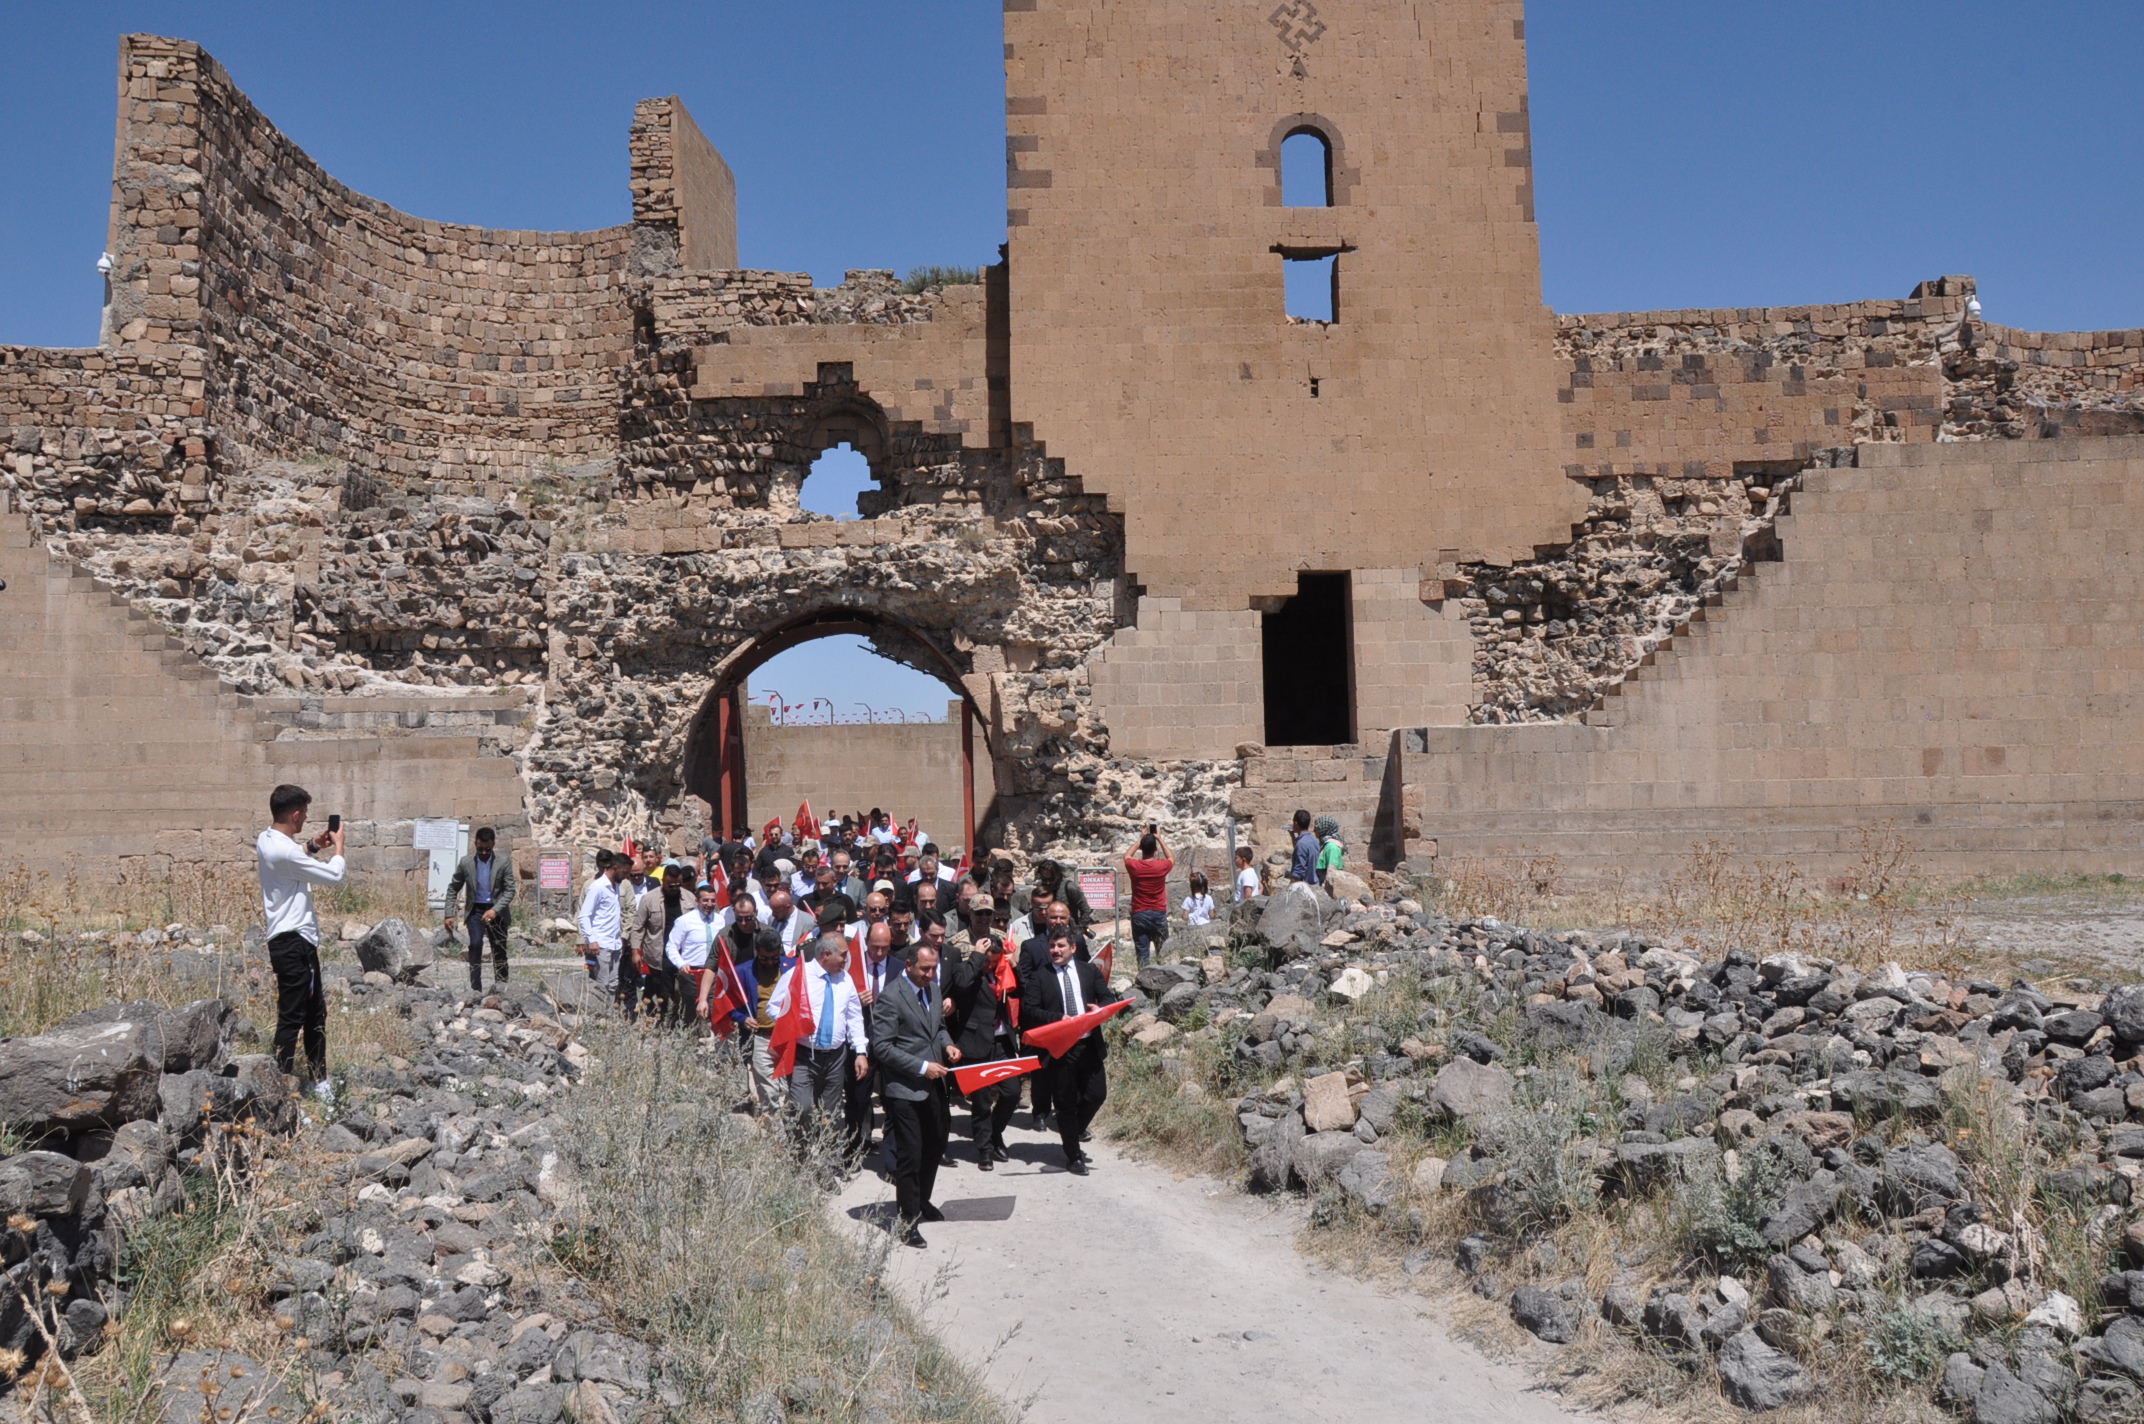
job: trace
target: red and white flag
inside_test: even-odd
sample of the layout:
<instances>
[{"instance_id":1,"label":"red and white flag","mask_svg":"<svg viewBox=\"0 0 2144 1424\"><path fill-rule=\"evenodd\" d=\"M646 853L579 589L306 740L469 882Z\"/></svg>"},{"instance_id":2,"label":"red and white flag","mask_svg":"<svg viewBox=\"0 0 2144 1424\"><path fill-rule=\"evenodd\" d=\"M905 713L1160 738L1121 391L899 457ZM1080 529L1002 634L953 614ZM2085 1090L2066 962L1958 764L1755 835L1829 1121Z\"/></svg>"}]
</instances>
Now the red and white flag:
<instances>
[{"instance_id":1,"label":"red and white flag","mask_svg":"<svg viewBox=\"0 0 2144 1424\"><path fill-rule=\"evenodd\" d=\"M718 1038L727 1037L737 1026L732 1014L740 1010L749 1012L746 997L725 940L717 938L717 962L711 967L717 979L709 1001L710 1028Z\"/></svg>"},{"instance_id":2,"label":"red and white flag","mask_svg":"<svg viewBox=\"0 0 2144 1424\"><path fill-rule=\"evenodd\" d=\"M800 806L791 827L800 840L817 840L821 834L821 828L811 809L807 799Z\"/></svg>"},{"instance_id":3,"label":"red and white flag","mask_svg":"<svg viewBox=\"0 0 2144 1424\"><path fill-rule=\"evenodd\" d=\"M769 1045L774 1077L783 1078L793 1076L798 1043L816 1033L817 1029L805 980L806 960L800 957L790 973L790 1003L770 1034Z\"/></svg>"},{"instance_id":4,"label":"red and white flag","mask_svg":"<svg viewBox=\"0 0 2144 1424\"><path fill-rule=\"evenodd\" d=\"M1112 939L1105 942L1092 957L1095 965L1099 970L1105 985L1109 982L1113 972L1114 955L1116 942Z\"/></svg>"},{"instance_id":5,"label":"red and white flag","mask_svg":"<svg viewBox=\"0 0 2144 1424\"><path fill-rule=\"evenodd\" d=\"M1041 1065L1040 1057L1028 1056L955 1068L952 1075L961 1093L971 1094L984 1087L1037 1071Z\"/></svg>"},{"instance_id":6,"label":"red and white flag","mask_svg":"<svg viewBox=\"0 0 2144 1424\"><path fill-rule=\"evenodd\" d=\"M1105 1021L1130 1007L1132 1000L1125 999L1089 1011L1077 1016L1022 1030L1022 1042L1025 1047L1038 1048L1054 1056L1060 1056Z\"/></svg>"}]
</instances>

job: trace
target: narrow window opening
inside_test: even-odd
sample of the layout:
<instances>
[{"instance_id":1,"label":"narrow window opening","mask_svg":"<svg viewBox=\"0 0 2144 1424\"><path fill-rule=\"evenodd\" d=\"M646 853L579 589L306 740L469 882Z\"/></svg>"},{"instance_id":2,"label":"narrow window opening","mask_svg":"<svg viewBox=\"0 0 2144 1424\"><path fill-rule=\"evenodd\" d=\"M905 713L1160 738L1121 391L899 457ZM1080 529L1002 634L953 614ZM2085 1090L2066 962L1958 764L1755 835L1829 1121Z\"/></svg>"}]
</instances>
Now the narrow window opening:
<instances>
[{"instance_id":1,"label":"narrow window opening","mask_svg":"<svg viewBox=\"0 0 2144 1424\"><path fill-rule=\"evenodd\" d=\"M1338 307L1338 290L1337 253L1300 258L1283 257L1287 317L1297 320L1330 323L1337 321Z\"/></svg>"},{"instance_id":2,"label":"narrow window opening","mask_svg":"<svg viewBox=\"0 0 2144 1424\"><path fill-rule=\"evenodd\" d=\"M859 496L878 489L867 458L846 441L824 451L813 463L799 491L800 506L806 511L845 520L857 519L860 513Z\"/></svg>"},{"instance_id":3,"label":"narrow window opening","mask_svg":"<svg viewBox=\"0 0 2144 1424\"><path fill-rule=\"evenodd\" d=\"M1309 391L1311 398L1320 398L1320 392L1321 378L1312 376L1309 380Z\"/></svg>"},{"instance_id":4,"label":"narrow window opening","mask_svg":"<svg viewBox=\"0 0 2144 1424\"><path fill-rule=\"evenodd\" d=\"M1281 144L1282 202L1287 207L1332 207L1332 165L1330 144L1323 135L1306 130L1289 135Z\"/></svg>"},{"instance_id":5,"label":"narrow window opening","mask_svg":"<svg viewBox=\"0 0 2144 1424\"><path fill-rule=\"evenodd\" d=\"M1336 745L1354 741L1350 577L1349 573L1299 573L1297 594L1261 619L1266 743L1273 746Z\"/></svg>"}]
</instances>

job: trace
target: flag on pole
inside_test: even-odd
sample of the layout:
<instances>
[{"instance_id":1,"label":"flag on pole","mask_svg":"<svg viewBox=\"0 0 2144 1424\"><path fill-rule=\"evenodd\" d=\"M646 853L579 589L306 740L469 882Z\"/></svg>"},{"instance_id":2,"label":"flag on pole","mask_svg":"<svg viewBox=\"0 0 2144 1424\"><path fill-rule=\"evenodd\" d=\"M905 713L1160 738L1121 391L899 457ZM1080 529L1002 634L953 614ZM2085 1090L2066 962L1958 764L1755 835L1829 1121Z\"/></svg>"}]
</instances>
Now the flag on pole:
<instances>
[{"instance_id":1,"label":"flag on pole","mask_svg":"<svg viewBox=\"0 0 2144 1424\"><path fill-rule=\"evenodd\" d=\"M808 839L815 840L821 836L821 830L807 800L801 803L791 827L800 840Z\"/></svg>"},{"instance_id":2,"label":"flag on pole","mask_svg":"<svg viewBox=\"0 0 2144 1424\"><path fill-rule=\"evenodd\" d=\"M727 1037L737 1026L731 1015L736 1011L748 1009L746 997L725 940L717 938L716 982L709 1004L710 1028L718 1038Z\"/></svg>"},{"instance_id":3,"label":"flag on pole","mask_svg":"<svg viewBox=\"0 0 2144 1424\"><path fill-rule=\"evenodd\" d=\"M1131 999L1123 999L1071 1018L1021 1030L1023 1046L1040 1049L1054 1056L1061 1056L1100 1024L1131 1006Z\"/></svg>"},{"instance_id":4,"label":"flag on pole","mask_svg":"<svg viewBox=\"0 0 2144 1424\"><path fill-rule=\"evenodd\" d=\"M810 995L804 981L804 972L808 961L799 955L795 966L789 973L790 1002L770 1034L769 1045L774 1078L792 1077L795 1065L797 1044L818 1031L809 1001Z\"/></svg>"},{"instance_id":5,"label":"flag on pole","mask_svg":"<svg viewBox=\"0 0 2144 1424\"><path fill-rule=\"evenodd\" d=\"M1100 973L1105 986L1112 976L1116 940L1112 939L1105 942L1093 956L1093 961Z\"/></svg>"},{"instance_id":6,"label":"flag on pole","mask_svg":"<svg viewBox=\"0 0 2144 1424\"><path fill-rule=\"evenodd\" d=\"M955 1068L952 1075L961 1094L971 1094L984 1087L1037 1071L1041 1065L1040 1057L1028 1056Z\"/></svg>"}]
</instances>

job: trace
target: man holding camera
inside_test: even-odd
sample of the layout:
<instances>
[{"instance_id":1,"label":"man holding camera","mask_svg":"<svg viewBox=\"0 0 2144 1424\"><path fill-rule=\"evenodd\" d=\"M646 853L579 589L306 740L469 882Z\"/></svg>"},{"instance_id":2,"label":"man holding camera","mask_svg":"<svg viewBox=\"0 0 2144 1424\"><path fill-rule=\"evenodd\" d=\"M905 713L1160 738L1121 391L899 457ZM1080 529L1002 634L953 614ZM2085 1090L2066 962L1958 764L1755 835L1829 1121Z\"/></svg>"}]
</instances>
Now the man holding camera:
<instances>
[{"instance_id":1,"label":"man holding camera","mask_svg":"<svg viewBox=\"0 0 2144 1424\"><path fill-rule=\"evenodd\" d=\"M294 1071L296 1049L302 1034L306 1060L306 1077L316 1098L332 1103L333 1092L326 1070L326 1007L318 951L320 932L312 894L314 884L341 884L345 874L344 837L339 816L331 816L326 834L300 843L311 797L302 787L286 784L274 787L270 800L272 825L257 837L257 870L263 897L269 959L277 984L277 1024L273 1045L277 1065L286 1075ZM322 848L333 852L325 863L314 858Z\"/></svg>"},{"instance_id":2,"label":"man holding camera","mask_svg":"<svg viewBox=\"0 0 2144 1424\"><path fill-rule=\"evenodd\" d=\"M466 894L465 916L471 991L480 991L483 954L487 938L493 955L496 984L504 984L509 978L508 953L509 907L516 894L514 872L510 856L496 852L496 833L491 827L481 828L474 835L474 850L459 861L446 893L447 910L444 927L452 933L457 907Z\"/></svg>"}]
</instances>

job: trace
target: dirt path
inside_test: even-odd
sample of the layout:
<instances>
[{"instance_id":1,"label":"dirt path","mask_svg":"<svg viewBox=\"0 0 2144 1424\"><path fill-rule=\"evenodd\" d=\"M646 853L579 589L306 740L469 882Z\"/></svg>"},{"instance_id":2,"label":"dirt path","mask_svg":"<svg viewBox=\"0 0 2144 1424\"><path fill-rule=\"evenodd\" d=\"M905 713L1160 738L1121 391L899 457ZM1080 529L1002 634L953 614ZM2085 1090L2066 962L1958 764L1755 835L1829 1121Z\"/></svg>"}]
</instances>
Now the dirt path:
<instances>
[{"instance_id":1,"label":"dirt path","mask_svg":"<svg viewBox=\"0 0 2144 1424\"><path fill-rule=\"evenodd\" d=\"M1055 1139L1016 1128L1007 1135L1014 1161L979 1173L963 1140L953 1147L960 1166L941 1170L936 1200L950 1220L925 1228L928 1250L895 1249L890 1269L897 1289L958 1352L980 1364L1003 1397L1031 1404L1032 1422L1257 1421L1263 1424L1439 1420L1439 1424L1565 1424L1581 1418L1532 1388L1519 1369L1490 1362L1445 1334L1414 1298L1392 1295L1309 1262L1294 1247L1302 1210L1244 1196L1207 1179L1181 1179L1094 1142L1095 1171L1083 1180L1063 1172ZM851 1230L874 1233L891 1186L865 1173L842 1194L835 1207ZM966 1112L955 1109L955 1131L965 1130Z\"/></svg>"}]
</instances>

